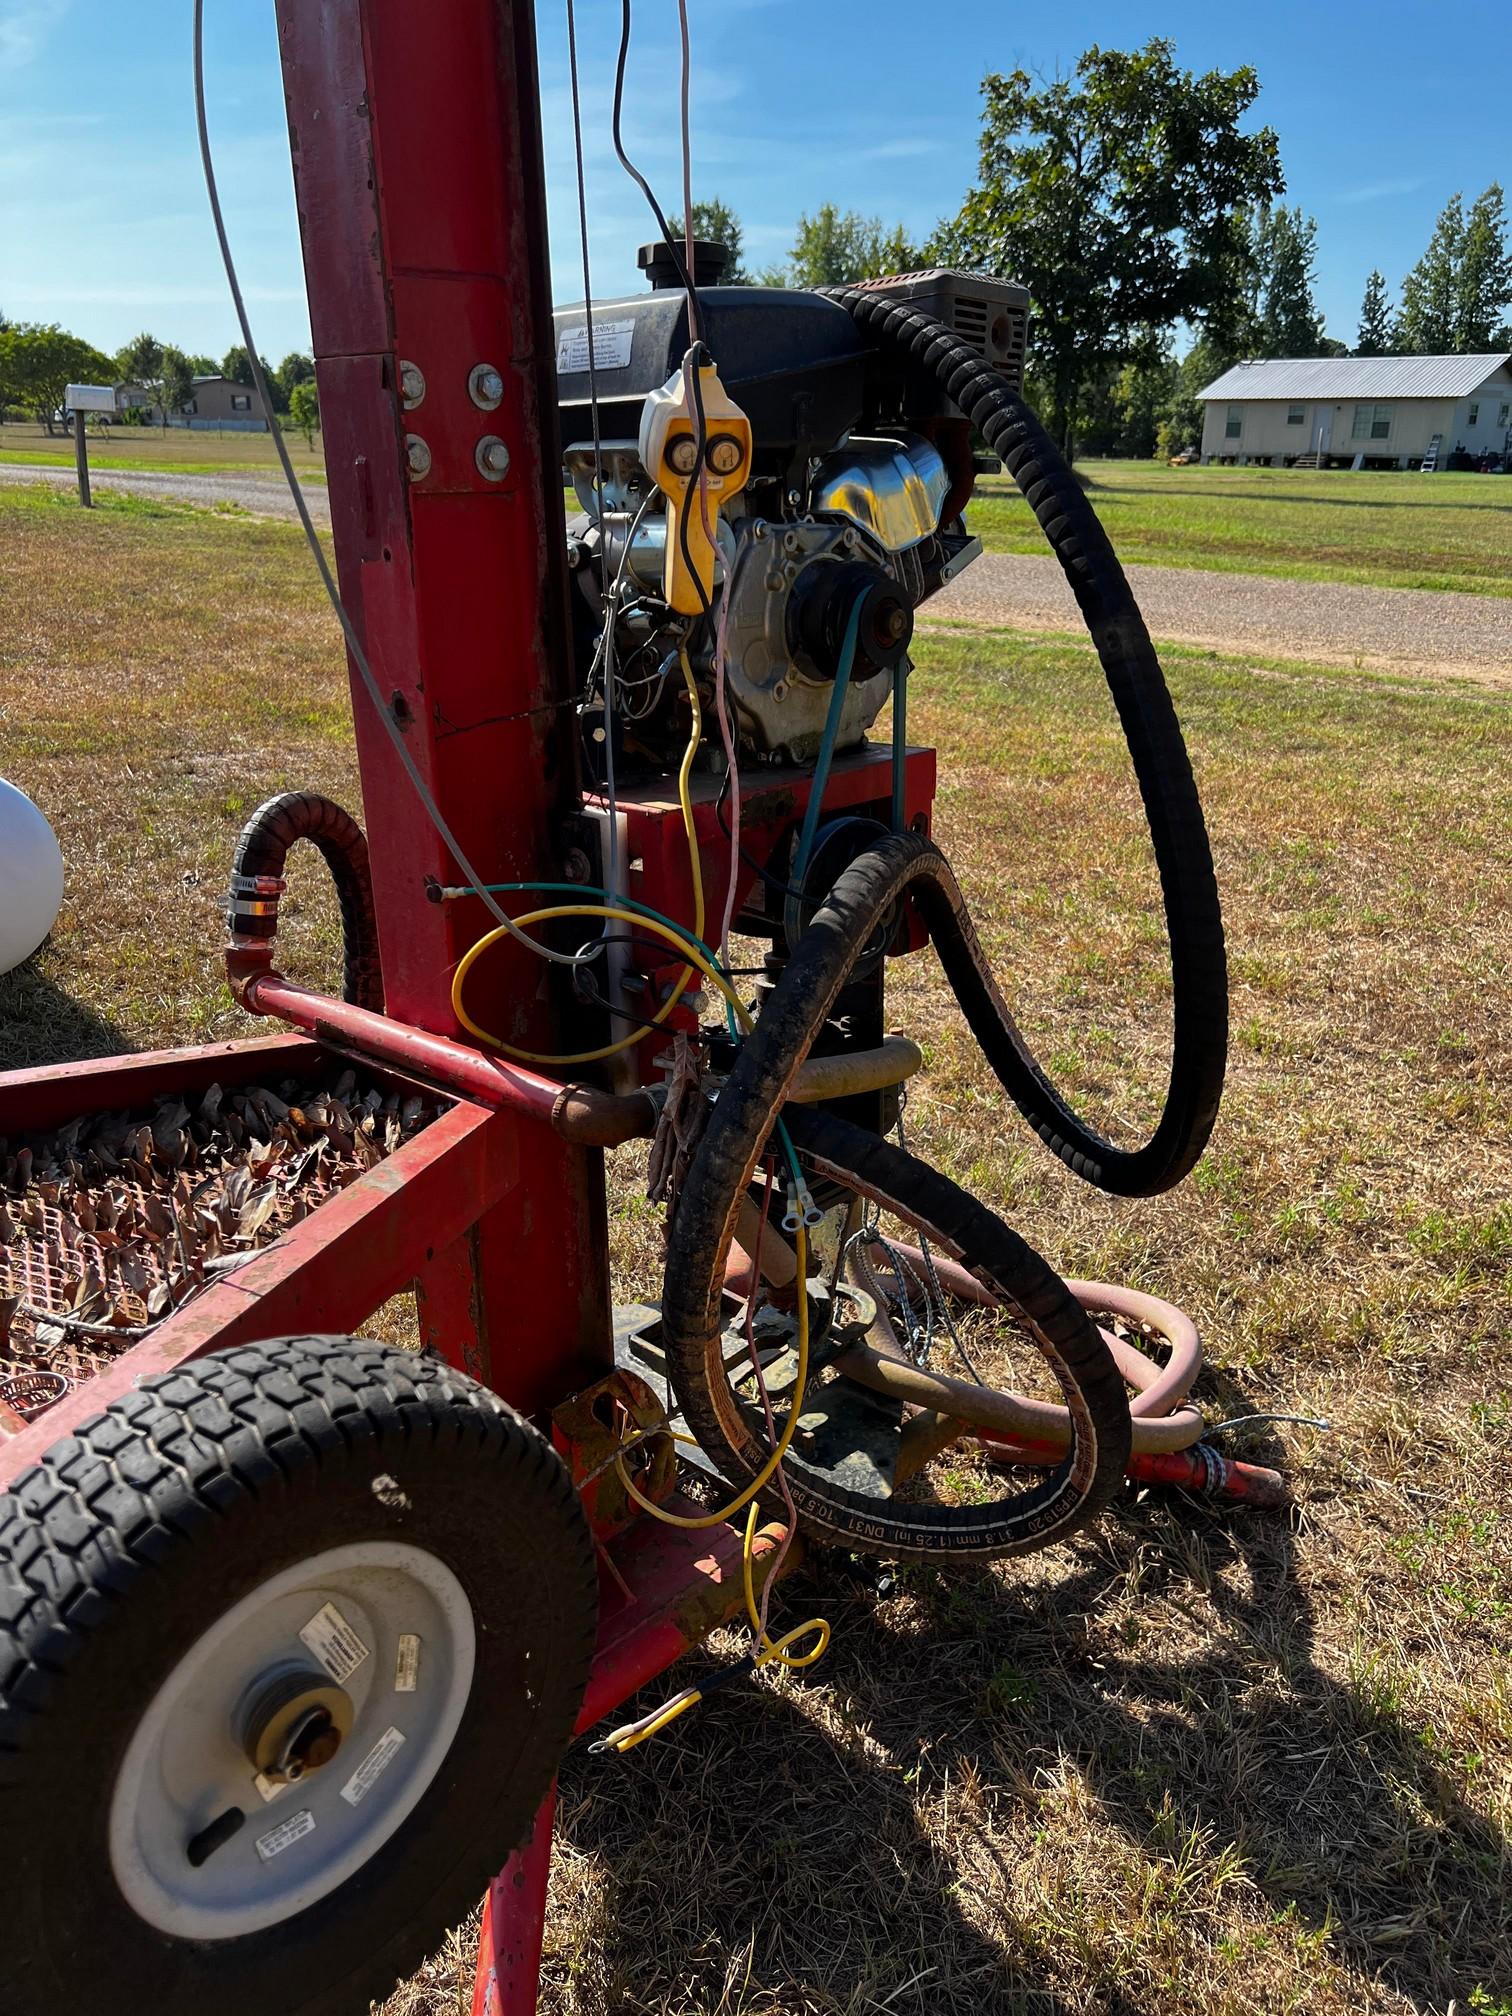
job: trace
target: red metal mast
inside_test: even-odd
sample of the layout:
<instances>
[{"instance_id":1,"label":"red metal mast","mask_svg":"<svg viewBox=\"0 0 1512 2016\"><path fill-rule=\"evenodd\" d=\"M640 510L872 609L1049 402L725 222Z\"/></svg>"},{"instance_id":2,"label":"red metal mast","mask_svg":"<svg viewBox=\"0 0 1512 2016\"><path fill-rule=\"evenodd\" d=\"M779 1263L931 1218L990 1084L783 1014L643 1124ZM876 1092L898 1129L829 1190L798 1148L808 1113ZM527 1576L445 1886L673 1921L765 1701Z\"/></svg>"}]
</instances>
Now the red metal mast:
<instances>
[{"instance_id":1,"label":"red metal mast","mask_svg":"<svg viewBox=\"0 0 1512 2016\"><path fill-rule=\"evenodd\" d=\"M455 0L424 10L397 0L282 0L277 9L340 585L347 607L422 772L468 855L499 881L560 876L564 823L579 803L574 718L567 702L566 597L533 9L509 0ZM511 1193L456 1244L437 1251L421 1276L419 1302L425 1341L532 1413L607 1369L611 1338L601 1158L528 1121L516 1124L517 1179ZM355 676L351 685L389 1014L444 1035L457 1033L448 994L455 961L488 924L481 904L428 902L425 878L459 879ZM515 1041L547 1051L560 1047L546 993L549 969L520 957L490 1001L483 972L478 999Z\"/></svg>"}]
</instances>

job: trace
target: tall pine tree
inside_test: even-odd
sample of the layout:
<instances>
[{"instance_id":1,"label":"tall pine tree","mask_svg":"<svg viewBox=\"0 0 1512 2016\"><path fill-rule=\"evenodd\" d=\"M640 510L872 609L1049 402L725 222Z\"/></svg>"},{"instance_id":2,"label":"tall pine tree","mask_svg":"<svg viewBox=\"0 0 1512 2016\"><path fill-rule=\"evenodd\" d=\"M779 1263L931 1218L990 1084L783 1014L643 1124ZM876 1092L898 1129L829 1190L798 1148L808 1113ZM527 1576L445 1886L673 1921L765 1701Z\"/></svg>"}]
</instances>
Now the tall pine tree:
<instances>
[{"instance_id":1,"label":"tall pine tree","mask_svg":"<svg viewBox=\"0 0 1512 2016\"><path fill-rule=\"evenodd\" d=\"M1406 354L1446 354L1455 351L1458 319L1458 285L1465 231L1462 197L1457 191L1439 216L1427 249L1403 281L1401 312L1394 331L1394 348Z\"/></svg>"},{"instance_id":2,"label":"tall pine tree","mask_svg":"<svg viewBox=\"0 0 1512 2016\"><path fill-rule=\"evenodd\" d=\"M1465 219L1454 292L1454 348L1465 353L1482 353L1506 347L1506 317L1512 302L1512 252L1509 248L1503 189L1495 182L1474 201Z\"/></svg>"},{"instance_id":3,"label":"tall pine tree","mask_svg":"<svg viewBox=\"0 0 1512 2016\"><path fill-rule=\"evenodd\" d=\"M1388 292L1384 275L1377 268L1369 274L1362 303L1355 355L1362 357L1375 357L1390 354L1392 347L1392 317Z\"/></svg>"},{"instance_id":4,"label":"tall pine tree","mask_svg":"<svg viewBox=\"0 0 1512 2016\"><path fill-rule=\"evenodd\" d=\"M1296 209L1283 206L1266 213L1256 241L1261 255L1262 288L1259 318L1259 355L1267 357L1309 357L1318 355L1323 345L1322 319L1313 296L1316 273L1316 221Z\"/></svg>"}]
</instances>

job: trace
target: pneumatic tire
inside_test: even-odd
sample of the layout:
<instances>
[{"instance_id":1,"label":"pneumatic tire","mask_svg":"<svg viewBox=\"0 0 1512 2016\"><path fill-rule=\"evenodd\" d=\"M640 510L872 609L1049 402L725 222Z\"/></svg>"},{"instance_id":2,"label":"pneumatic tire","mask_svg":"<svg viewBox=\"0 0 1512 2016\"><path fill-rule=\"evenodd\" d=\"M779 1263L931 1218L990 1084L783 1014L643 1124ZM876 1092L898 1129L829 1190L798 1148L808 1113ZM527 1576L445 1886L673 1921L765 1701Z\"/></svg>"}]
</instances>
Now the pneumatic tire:
<instances>
[{"instance_id":1,"label":"pneumatic tire","mask_svg":"<svg viewBox=\"0 0 1512 2016\"><path fill-rule=\"evenodd\" d=\"M6 2016L50 2016L109 1997L166 2016L354 2016L419 1962L526 1836L572 1732L592 1659L598 1588L588 1524L563 1466L544 1439L491 1393L436 1360L353 1340L303 1337L231 1349L150 1381L60 1442L0 1500L0 1866L6 1871ZM268 1769L271 1798L254 1789L259 1742L277 1743L286 1725L295 1730Z\"/></svg>"}]
</instances>

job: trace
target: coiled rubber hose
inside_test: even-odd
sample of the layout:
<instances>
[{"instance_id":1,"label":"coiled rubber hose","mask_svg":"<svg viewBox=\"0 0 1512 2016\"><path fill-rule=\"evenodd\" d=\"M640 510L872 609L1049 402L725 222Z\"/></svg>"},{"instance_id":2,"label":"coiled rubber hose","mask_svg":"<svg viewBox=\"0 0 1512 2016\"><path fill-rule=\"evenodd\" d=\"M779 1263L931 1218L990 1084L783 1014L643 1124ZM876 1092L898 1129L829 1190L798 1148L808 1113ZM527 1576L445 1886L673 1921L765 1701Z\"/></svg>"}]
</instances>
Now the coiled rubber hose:
<instances>
[{"instance_id":1,"label":"coiled rubber hose","mask_svg":"<svg viewBox=\"0 0 1512 2016\"><path fill-rule=\"evenodd\" d=\"M903 1502L851 1490L790 1451L783 1470L807 1532L917 1560L962 1552L991 1556L1029 1551L1065 1538L1097 1514L1119 1484L1128 1461L1131 1432L1125 1385L1098 1330L1061 1279L1007 1224L951 1181L903 1150L828 1113L790 1104L783 1116L800 1163L891 1210L968 1268L990 1293L1011 1306L1059 1384L1071 1417L1073 1445L1048 1478L992 1504L954 1506ZM756 1475L768 1453L758 1410L734 1393L723 1354L722 1288L740 1206L808 1050L877 925L902 891L913 891L945 912L961 902L944 858L927 840L909 835L885 838L844 872L801 940L740 1051L698 1146L670 1231L661 1328L672 1382L693 1434L733 1487Z\"/></svg>"},{"instance_id":2,"label":"coiled rubber hose","mask_svg":"<svg viewBox=\"0 0 1512 2016\"><path fill-rule=\"evenodd\" d=\"M343 941L343 999L374 1012L383 1010L383 991L368 852L362 829L344 809L320 794L288 792L267 799L247 820L236 845L228 904L228 918L234 940L247 952L257 940L271 962L287 853L298 840L308 841L320 851L330 870L338 895Z\"/></svg>"},{"instance_id":3,"label":"coiled rubber hose","mask_svg":"<svg viewBox=\"0 0 1512 2016\"><path fill-rule=\"evenodd\" d=\"M1004 1012L979 957L973 962L981 979L956 988L962 1007L1001 1081L1044 1142L1078 1174L1102 1189L1124 1196L1154 1195L1176 1184L1198 1160L1217 1117L1226 1061L1228 998L1222 920L1209 843L1190 762L1156 653L1121 566L1093 509L1038 419L1007 380L942 323L863 288L824 289L874 339L930 373L1000 457L1031 506L1075 594L1103 668L1126 738L1148 821L1161 883L1172 965L1174 1038L1165 1109L1150 1141L1132 1151L1112 1144L1082 1122L1051 1083Z\"/></svg>"}]
</instances>

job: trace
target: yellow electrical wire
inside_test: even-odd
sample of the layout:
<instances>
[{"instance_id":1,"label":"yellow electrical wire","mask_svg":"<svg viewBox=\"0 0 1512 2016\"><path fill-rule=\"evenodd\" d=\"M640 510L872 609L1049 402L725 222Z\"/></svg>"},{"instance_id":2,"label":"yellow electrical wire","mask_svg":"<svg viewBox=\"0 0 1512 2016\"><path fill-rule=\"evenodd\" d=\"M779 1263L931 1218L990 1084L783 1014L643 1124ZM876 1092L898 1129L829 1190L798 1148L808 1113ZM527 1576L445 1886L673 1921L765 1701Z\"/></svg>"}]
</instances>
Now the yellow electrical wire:
<instances>
[{"instance_id":1,"label":"yellow electrical wire","mask_svg":"<svg viewBox=\"0 0 1512 2016\"><path fill-rule=\"evenodd\" d=\"M831 1628L827 1620L820 1618L806 1620L774 1641L767 1637L761 1622L760 1611L755 1598L753 1575L755 1538L758 1506L753 1502L749 1509L742 1550L743 1586L746 1606L758 1649L757 1665L773 1660L792 1671L813 1664L822 1656L830 1640ZM802 1656L791 1655L786 1648L809 1631L816 1633L816 1642L812 1649Z\"/></svg>"},{"instance_id":2,"label":"yellow electrical wire","mask_svg":"<svg viewBox=\"0 0 1512 2016\"><path fill-rule=\"evenodd\" d=\"M750 1503L742 1548L743 1592L756 1643L752 1664L756 1670L772 1662L793 1670L816 1663L827 1648L831 1633L827 1619L810 1618L773 1641L763 1631L754 1593L753 1547L758 1511L755 1497L780 1466L795 1432L808 1379L807 1234L800 1220L795 1237L796 1276L800 1286L797 1311L797 1372L788 1418L769 1459L753 1481L728 1505L716 1512L691 1518L671 1513L643 1494L625 1469L623 1449L615 1454L615 1470L628 1496L642 1509L665 1524L691 1529L713 1528ZM695 970L725 998L743 1028L749 1031L753 1020L734 990L703 954L674 928L613 904L566 904L531 911L513 920L516 930L566 917L588 917L627 923L672 945L688 961L665 1002L651 1018L652 1027L660 1026L684 992ZM451 987L451 1006L461 1026L486 1045L519 1061L544 1064L574 1064L601 1061L635 1045L652 1032L646 1027L598 1049L572 1054L533 1053L508 1044L480 1026L467 1012L462 993L475 962L508 931L498 926L474 944L459 962ZM690 703L690 734L678 775L678 796L688 848L694 903L693 937L703 938L706 901L691 796L691 775L702 733L702 715L696 680L684 646L677 653ZM703 1697L699 1689L685 1689L648 1718L613 1732L599 1747L625 1751L649 1739ZM793 1645L812 1633L815 1643L802 1655L792 1653Z\"/></svg>"},{"instance_id":3,"label":"yellow electrical wire","mask_svg":"<svg viewBox=\"0 0 1512 2016\"><path fill-rule=\"evenodd\" d=\"M512 920L512 927L496 927L471 947L458 965L451 987L451 1006L460 1024L481 1042L515 1060L534 1064L563 1065L602 1061L640 1043L666 1020L684 993L695 967L733 1001L733 996L701 957L664 927L633 912L609 906L569 905L535 910ZM484 1029L466 1011L462 997L466 978L479 957L506 934L512 936L531 924L570 916L593 917L626 922L648 929L683 950L689 959L661 1007L650 1018L651 1027L643 1027L607 1045L575 1054L538 1053L513 1046ZM694 902L693 936L702 938L705 926L705 899L691 792L691 775L702 733L702 711L695 677L684 646L677 652L691 708L690 733L678 774L678 796L687 843Z\"/></svg>"},{"instance_id":4,"label":"yellow electrical wire","mask_svg":"<svg viewBox=\"0 0 1512 2016\"><path fill-rule=\"evenodd\" d=\"M777 1470L796 1432L807 1383L809 1351L809 1329L806 1286L807 1274L807 1236L801 1217L795 1231L796 1279L798 1283L797 1312L797 1367L793 1394L786 1423L768 1460L756 1476L732 1501L718 1511L693 1517L670 1513L640 1492L624 1466L623 1455L616 1455L616 1471L624 1488L636 1504L662 1522L680 1528L698 1530L721 1524L751 1501Z\"/></svg>"}]
</instances>

